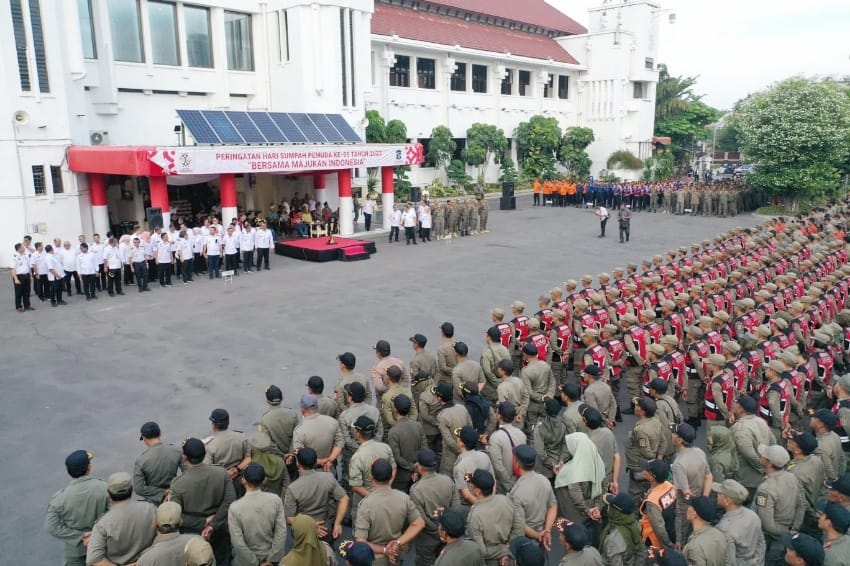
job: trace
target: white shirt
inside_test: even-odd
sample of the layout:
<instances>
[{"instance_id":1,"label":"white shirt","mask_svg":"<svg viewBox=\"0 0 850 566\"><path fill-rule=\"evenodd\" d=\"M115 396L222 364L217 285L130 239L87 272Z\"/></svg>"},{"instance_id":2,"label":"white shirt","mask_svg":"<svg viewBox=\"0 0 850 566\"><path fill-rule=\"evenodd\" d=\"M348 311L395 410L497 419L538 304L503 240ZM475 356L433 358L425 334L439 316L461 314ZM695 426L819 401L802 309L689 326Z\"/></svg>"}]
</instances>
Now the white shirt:
<instances>
[{"instance_id":1,"label":"white shirt","mask_svg":"<svg viewBox=\"0 0 850 566\"><path fill-rule=\"evenodd\" d=\"M146 257L145 250L140 243L139 247L133 246L128 250L128 258L131 263L141 263L145 261Z\"/></svg>"},{"instance_id":2,"label":"white shirt","mask_svg":"<svg viewBox=\"0 0 850 566\"><path fill-rule=\"evenodd\" d=\"M72 248L70 249L65 249L62 258L63 267L66 272L71 271L76 271L77 266L76 257L79 254Z\"/></svg>"},{"instance_id":3,"label":"white shirt","mask_svg":"<svg viewBox=\"0 0 850 566\"><path fill-rule=\"evenodd\" d=\"M218 256L222 254L220 248L221 244L221 240L219 235L214 235L210 234L205 238L206 252L207 255Z\"/></svg>"},{"instance_id":4,"label":"white shirt","mask_svg":"<svg viewBox=\"0 0 850 566\"><path fill-rule=\"evenodd\" d=\"M103 264L103 245L99 243L93 243L89 245L89 252L87 253L94 255L98 264Z\"/></svg>"},{"instance_id":5,"label":"white shirt","mask_svg":"<svg viewBox=\"0 0 850 566\"><path fill-rule=\"evenodd\" d=\"M428 206L422 206L419 210L418 217L420 224L423 229L430 229L432 225L432 219L430 209Z\"/></svg>"},{"instance_id":6,"label":"white shirt","mask_svg":"<svg viewBox=\"0 0 850 566\"><path fill-rule=\"evenodd\" d=\"M201 227L201 235L204 237L208 236L210 233L209 227L205 226Z\"/></svg>"},{"instance_id":7,"label":"white shirt","mask_svg":"<svg viewBox=\"0 0 850 566\"><path fill-rule=\"evenodd\" d=\"M390 223L391 227L399 227L401 222L402 214L400 210L394 210L390 216Z\"/></svg>"},{"instance_id":8,"label":"white shirt","mask_svg":"<svg viewBox=\"0 0 850 566\"><path fill-rule=\"evenodd\" d=\"M77 255L77 270L80 275L92 275L96 273L100 264L97 257L90 251L82 252Z\"/></svg>"},{"instance_id":9,"label":"white shirt","mask_svg":"<svg viewBox=\"0 0 850 566\"><path fill-rule=\"evenodd\" d=\"M272 233L267 229L263 229L261 228L256 230L255 240L256 248L271 248L273 243L272 240Z\"/></svg>"},{"instance_id":10,"label":"white shirt","mask_svg":"<svg viewBox=\"0 0 850 566\"><path fill-rule=\"evenodd\" d=\"M240 237L241 242L241 246L240 246L243 251L251 251L255 249L256 230L249 231L243 231Z\"/></svg>"},{"instance_id":11,"label":"white shirt","mask_svg":"<svg viewBox=\"0 0 850 566\"><path fill-rule=\"evenodd\" d=\"M62 263L58 257L54 254L45 254L47 257L48 270L47 276L49 281L54 281L64 279L65 273ZM58 275L54 275L54 270Z\"/></svg>"},{"instance_id":12,"label":"white shirt","mask_svg":"<svg viewBox=\"0 0 850 566\"><path fill-rule=\"evenodd\" d=\"M192 249L194 253L199 253L199 254L203 252L203 245L206 237L200 234L195 234L191 239L192 245Z\"/></svg>"},{"instance_id":13,"label":"white shirt","mask_svg":"<svg viewBox=\"0 0 850 566\"><path fill-rule=\"evenodd\" d=\"M156 255L158 263L171 263L173 260L172 251L172 247L171 242L161 241L156 251Z\"/></svg>"},{"instance_id":14,"label":"white shirt","mask_svg":"<svg viewBox=\"0 0 850 566\"><path fill-rule=\"evenodd\" d=\"M15 252L12 257L13 263L13 268L17 275L26 275L30 274L30 265L29 260L26 254L27 253L19 254Z\"/></svg>"},{"instance_id":15,"label":"white shirt","mask_svg":"<svg viewBox=\"0 0 850 566\"><path fill-rule=\"evenodd\" d=\"M224 236L223 240L224 244L224 251L225 255L235 254L238 252L237 245L239 238L234 231L233 235L228 234Z\"/></svg>"},{"instance_id":16,"label":"white shirt","mask_svg":"<svg viewBox=\"0 0 850 566\"><path fill-rule=\"evenodd\" d=\"M120 269L122 266L122 255L120 250L117 246L115 247L111 246L107 246L104 251L104 258L107 265L108 269Z\"/></svg>"},{"instance_id":17,"label":"white shirt","mask_svg":"<svg viewBox=\"0 0 850 566\"><path fill-rule=\"evenodd\" d=\"M409 209L403 213L402 218L402 223L405 228L411 227L415 227L416 223L416 218L415 211Z\"/></svg>"},{"instance_id":18,"label":"white shirt","mask_svg":"<svg viewBox=\"0 0 850 566\"><path fill-rule=\"evenodd\" d=\"M178 254L181 260L185 261L194 259L193 250L193 242L188 239L182 239L178 244Z\"/></svg>"},{"instance_id":19,"label":"white shirt","mask_svg":"<svg viewBox=\"0 0 850 566\"><path fill-rule=\"evenodd\" d=\"M119 255L121 259L122 263L129 263L128 256L128 251L129 245L126 243L119 243L118 245Z\"/></svg>"},{"instance_id":20,"label":"white shirt","mask_svg":"<svg viewBox=\"0 0 850 566\"><path fill-rule=\"evenodd\" d=\"M600 218L600 220L604 220L609 218L609 213L605 207L601 205L598 209L597 214Z\"/></svg>"},{"instance_id":21,"label":"white shirt","mask_svg":"<svg viewBox=\"0 0 850 566\"><path fill-rule=\"evenodd\" d=\"M47 275L49 269L48 264L47 257L47 252L41 251L43 252L37 252L32 255L30 259L31 263L35 265L37 275Z\"/></svg>"},{"instance_id":22,"label":"white shirt","mask_svg":"<svg viewBox=\"0 0 850 566\"><path fill-rule=\"evenodd\" d=\"M364 214L372 214L375 209L375 202L370 199L365 199L361 205L361 209Z\"/></svg>"}]
</instances>

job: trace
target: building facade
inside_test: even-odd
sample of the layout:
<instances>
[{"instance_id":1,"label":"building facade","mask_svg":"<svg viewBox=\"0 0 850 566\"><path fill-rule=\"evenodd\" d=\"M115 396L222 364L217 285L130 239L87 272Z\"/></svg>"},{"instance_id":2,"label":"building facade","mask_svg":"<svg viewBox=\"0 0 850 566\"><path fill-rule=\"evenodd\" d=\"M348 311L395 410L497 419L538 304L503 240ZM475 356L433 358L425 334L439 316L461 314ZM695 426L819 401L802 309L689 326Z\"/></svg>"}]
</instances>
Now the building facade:
<instances>
[{"instance_id":1,"label":"building facade","mask_svg":"<svg viewBox=\"0 0 850 566\"><path fill-rule=\"evenodd\" d=\"M152 198L151 177L114 162L97 178L73 166L73 148L177 148L196 145L191 132L177 117L177 109L327 113L340 114L362 135L366 110L377 109L388 120L399 117L407 124L409 136L426 144L434 125L447 125L462 145L466 130L475 122L499 125L509 138L518 124L536 114L556 117L563 128L576 125L593 127L597 140L589 149L597 175L612 151L625 148L644 158L651 150L660 6L645 0L609 2L591 10L588 30L541 0L518 3L507 0L186 0L10 0L0 10L0 106L7 115L0 122L0 160L9 174L0 189L0 266L9 266L13 244L26 234L43 241L114 229L124 223L144 223L146 208L165 197L172 219L223 200L221 178L215 175L171 175L156 180ZM235 207L263 210L296 192L317 194L334 208L340 205L339 175L312 171L265 171L261 174L237 173L226 179L228 197L235 188ZM413 179L421 184L437 176L432 167L414 167ZM365 168L352 169L354 189L365 184ZM122 160L133 152L102 153L105 160Z\"/></svg>"}]
</instances>

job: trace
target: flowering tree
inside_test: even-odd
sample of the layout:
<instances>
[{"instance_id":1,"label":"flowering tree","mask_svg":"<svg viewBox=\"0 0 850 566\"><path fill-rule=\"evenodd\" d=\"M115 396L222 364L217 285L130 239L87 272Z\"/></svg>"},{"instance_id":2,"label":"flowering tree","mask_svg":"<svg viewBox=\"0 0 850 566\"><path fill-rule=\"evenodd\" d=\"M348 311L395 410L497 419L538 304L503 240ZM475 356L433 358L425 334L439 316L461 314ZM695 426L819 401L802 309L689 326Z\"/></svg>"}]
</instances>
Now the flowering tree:
<instances>
[{"instance_id":1,"label":"flowering tree","mask_svg":"<svg viewBox=\"0 0 850 566\"><path fill-rule=\"evenodd\" d=\"M782 198L790 210L795 210L801 199L816 199L835 195L840 181L840 164L847 162L850 155L850 99L845 88L831 81L793 77L749 97L741 103L738 125L742 152L757 166L747 177L747 183L766 189L774 198Z\"/></svg>"}]
</instances>

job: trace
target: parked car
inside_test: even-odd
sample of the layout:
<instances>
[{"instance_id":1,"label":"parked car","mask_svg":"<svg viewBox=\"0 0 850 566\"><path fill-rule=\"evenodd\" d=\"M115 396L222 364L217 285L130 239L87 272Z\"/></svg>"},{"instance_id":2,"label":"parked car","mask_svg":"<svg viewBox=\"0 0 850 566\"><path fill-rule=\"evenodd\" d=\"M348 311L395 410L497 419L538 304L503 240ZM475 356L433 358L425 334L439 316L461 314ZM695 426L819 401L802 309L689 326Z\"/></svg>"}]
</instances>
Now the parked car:
<instances>
[{"instance_id":1,"label":"parked car","mask_svg":"<svg viewBox=\"0 0 850 566\"><path fill-rule=\"evenodd\" d=\"M754 171L756 165L752 164L744 164L734 170L734 176L743 176Z\"/></svg>"}]
</instances>

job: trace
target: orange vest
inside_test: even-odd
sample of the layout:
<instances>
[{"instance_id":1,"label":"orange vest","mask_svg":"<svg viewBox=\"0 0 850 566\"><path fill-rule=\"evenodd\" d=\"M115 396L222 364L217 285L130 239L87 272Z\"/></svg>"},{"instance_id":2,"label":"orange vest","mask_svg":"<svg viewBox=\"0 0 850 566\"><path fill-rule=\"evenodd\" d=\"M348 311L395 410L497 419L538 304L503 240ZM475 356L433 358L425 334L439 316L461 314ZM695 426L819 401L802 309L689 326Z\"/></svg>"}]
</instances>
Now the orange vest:
<instances>
[{"instance_id":1,"label":"orange vest","mask_svg":"<svg viewBox=\"0 0 850 566\"><path fill-rule=\"evenodd\" d=\"M560 196L566 196L567 194L567 183L563 181L558 183L558 191Z\"/></svg>"},{"instance_id":2,"label":"orange vest","mask_svg":"<svg viewBox=\"0 0 850 566\"><path fill-rule=\"evenodd\" d=\"M551 195L553 191L553 185L551 181L548 181L544 183L543 188L544 195Z\"/></svg>"},{"instance_id":3,"label":"orange vest","mask_svg":"<svg viewBox=\"0 0 850 566\"><path fill-rule=\"evenodd\" d=\"M541 187L542 189L540 182L536 179L533 185L533 193L538 194L541 192Z\"/></svg>"},{"instance_id":4,"label":"orange vest","mask_svg":"<svg viewBox=\"0 0 850 566\"><path fill-rule=\"evenodd\" d=\"M667 516L672 518L677 497L676 488L672 483L665 481L654 487L648 494L645 500L641 503L640 510L641 516L640 523L642 540L649 546L659 547L663 546L660 540L657 536L650 522L649 516L643 512L648 502L657 505L661 510L666 522Z\"/></svg>"}]
</instances>

